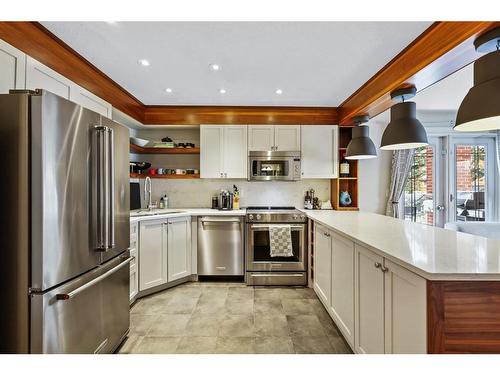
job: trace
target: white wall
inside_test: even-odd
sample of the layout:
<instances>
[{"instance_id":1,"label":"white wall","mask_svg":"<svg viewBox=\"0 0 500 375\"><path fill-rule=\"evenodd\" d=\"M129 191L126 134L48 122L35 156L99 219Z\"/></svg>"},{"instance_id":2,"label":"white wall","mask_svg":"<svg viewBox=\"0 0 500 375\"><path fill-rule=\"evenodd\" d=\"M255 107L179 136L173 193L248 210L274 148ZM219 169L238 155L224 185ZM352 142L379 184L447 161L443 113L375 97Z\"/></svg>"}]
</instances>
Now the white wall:
<instances>
[{"instance_id":1,"label":"white wall","mask_svg":"<svg viewBox=\"0 0 500 375\"><path fill-rule=\"evenodd\" d=\"M371 119L368 125L370 129L370 136L377 148L378 157L374 159L364 160L360 160L358 165L359 171L359 188L358 195L360 211L371 212L381 214L385 214L385 210L389 186L392 151L383 151L379 149L382 134L390 120L388 114L388 110L380 115Z\"/></svg>"}]
</instances>

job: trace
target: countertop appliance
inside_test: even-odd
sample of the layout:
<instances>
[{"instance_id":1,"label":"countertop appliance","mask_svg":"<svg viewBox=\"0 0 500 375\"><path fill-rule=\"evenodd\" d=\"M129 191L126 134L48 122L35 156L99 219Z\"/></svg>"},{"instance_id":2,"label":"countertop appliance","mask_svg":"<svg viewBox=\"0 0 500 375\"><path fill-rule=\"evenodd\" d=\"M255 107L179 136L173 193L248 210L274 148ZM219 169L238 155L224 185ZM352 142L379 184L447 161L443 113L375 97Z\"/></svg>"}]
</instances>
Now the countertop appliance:
<instances>
[{"instance_id":1,"label":"countertop appliance","mask_svg":"<svg viewBox=\"0 0 500 375\"><path fill-rule=\"evenodd\" d=\"M128 254L130 232L129 219L129 165L128 154L129 132L126 128L94 112L44 90L30 91L13 91L9 94L0 95L0 121L1 127L0 148L8 160L9 168L4 169L4 183L0 185L0 191L4 201L0 231L3 242L2 259L0 263L1 284L0 297L4 304L0 321L0 353L111 353L119 345L129 329L129 263L132 259Z\"/></svg>"},{"instance_id":2,"label":"countertop appliance","mask_svg":"<svg viewBox=\"0 0 500 375\"><path fill-rule=\"evenodd\" d=\"M233 208L233 193L230 192L226 190L223 190L219 195L219 205L218 209L221 210L232 210Z\"/></svg>"},{"instance_id":3,"label":"countertop appliance","mask_svg":"<svg viewBox=\"0 0 500 375\"><path fill-rule=\"evenodd\" d=\"M293 207L248 207L246 217L246 280L248 285L307 285L307 216ZM269 227L278 224L290 225L292 248L292 257L271 257Z\"/></svg>"},{"instance_id":4,"label":"countertop appliance","mask_svg":"<svg viewBox=\"0 0 500 375\"><path fill-rule=\"evenodd\" d=\"M198 276L244 276L244 218L236 216L204 216L198 218Z\"/></svg>"},{"instance_id":5,"label":"countertop appliance","mask_svg":"<svg viewBox=\"0 0 500 375\"><path fill-rule=\"evenodd\" d=\"M282 181L296 181L301 179L301 155L299 151L292 152L278 151L249 151L249 173L248 180L265 181L271 181L275 180Z\"/></svg>"}]
</instances>

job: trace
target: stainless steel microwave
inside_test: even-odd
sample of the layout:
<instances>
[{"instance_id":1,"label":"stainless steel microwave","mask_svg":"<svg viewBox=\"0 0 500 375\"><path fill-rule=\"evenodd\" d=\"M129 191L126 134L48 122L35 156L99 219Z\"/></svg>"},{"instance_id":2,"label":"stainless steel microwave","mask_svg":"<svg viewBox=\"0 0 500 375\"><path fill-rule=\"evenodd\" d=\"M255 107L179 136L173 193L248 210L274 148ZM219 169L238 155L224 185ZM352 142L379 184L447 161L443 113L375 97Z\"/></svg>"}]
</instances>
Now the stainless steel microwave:
<instances>
[{"instance_id":1,"label":"stainless steel microwave","mask_svg":"<svg viewBox=\"0 0 500 375\"><path fill-rule=\"evenodd\" d=\"M277 151L249 151L249 173L248 180L263 181L271 181L275 180L282 181L293 181L300 180L301 176L301 165L300 152L298 151L291 152Z\"/></svg>"}]
</instances>

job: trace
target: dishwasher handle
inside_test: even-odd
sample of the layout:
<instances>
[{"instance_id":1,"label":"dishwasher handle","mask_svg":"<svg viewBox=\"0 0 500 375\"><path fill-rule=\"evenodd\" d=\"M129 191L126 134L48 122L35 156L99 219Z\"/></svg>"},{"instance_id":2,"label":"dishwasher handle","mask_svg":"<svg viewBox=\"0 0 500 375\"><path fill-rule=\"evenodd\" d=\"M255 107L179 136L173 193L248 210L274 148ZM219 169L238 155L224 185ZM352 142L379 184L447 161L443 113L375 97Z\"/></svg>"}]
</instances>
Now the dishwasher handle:
<instances>
[{"instance_id":1,"label":"dishwasher handle","mask_svg":"<svg viewBox=\"0 0 500 375\"><path fill-rule=\"evenodd\" d=\"M242 221L238 218L201 218L200 221L202 224L205 223L239 223Z\"/></svg>"}]
</instances>

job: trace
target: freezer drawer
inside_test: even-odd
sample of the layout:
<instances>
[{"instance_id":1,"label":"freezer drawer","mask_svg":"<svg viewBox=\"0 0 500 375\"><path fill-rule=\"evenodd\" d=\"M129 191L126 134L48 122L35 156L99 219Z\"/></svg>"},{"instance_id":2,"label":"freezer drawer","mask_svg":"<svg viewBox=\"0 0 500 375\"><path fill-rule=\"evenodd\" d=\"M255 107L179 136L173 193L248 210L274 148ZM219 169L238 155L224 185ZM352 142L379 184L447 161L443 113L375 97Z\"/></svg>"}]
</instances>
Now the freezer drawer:
<instances>
[{"instance_id":1,"label":"freezer drawer","mask_svg":"<svg viewBox=\"0 0 500 375\"><path fill-rule=\"evenodd\" d=\"M31 353L110 353L119 345L129 328L129 263L133 259L126 254L115 258L95 269L63 285L43 294L32 295L31 302Z\"/></svg>"},{"instance_id":2,"label":"freezer drawer","mask_svg":"<svg viewBox=\"0 0 500 375\"><path fill-rule=\"evenodd\" d=\"M200 217L198 221L198 275L205 276L215 276L219 275L232 276L244 276L244 244L243 217Z\"/></svg>"}]
</instances>

